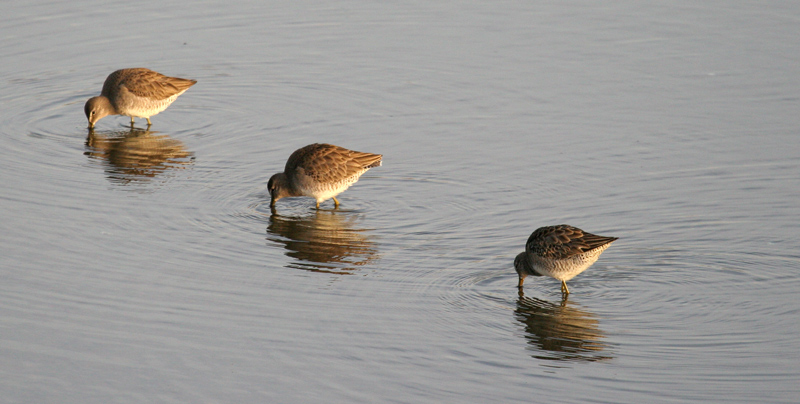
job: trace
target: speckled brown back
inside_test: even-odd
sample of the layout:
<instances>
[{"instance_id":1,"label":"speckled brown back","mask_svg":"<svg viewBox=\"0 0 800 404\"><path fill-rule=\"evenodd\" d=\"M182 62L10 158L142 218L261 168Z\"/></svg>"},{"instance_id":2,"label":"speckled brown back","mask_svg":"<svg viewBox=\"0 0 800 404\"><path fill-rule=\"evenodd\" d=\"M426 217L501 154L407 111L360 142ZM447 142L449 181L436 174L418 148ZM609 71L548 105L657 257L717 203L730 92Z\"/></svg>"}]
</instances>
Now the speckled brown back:
<instances>
[{"instance_id":1,"label":"speckled brown back","mask_svg":"<svg viewBox=\"0 0 800 404\"><path fill-rule=\"evenodd\" d=\"M192 80L166 76L157 72L144 68L132 68L118 70L110 74L105 81L101 94L112 100L118 95L120 87L124 86L128 91L137 96L151 99L156 101L170 98L179 94L195 84L197 80Z\"/></svg>"},{"instance_id":2,"label":"speckled brown back","mask_svg":"<svg viewBox=\"0 0 800 404\"><path fill-rule=\"evenodd\" d=\"M382 155L355 151L329 144L311 144L295 151L288 159L284 172L290 176L295 173L301 172L318 183L338 183L354 176L358 176L368 169L381 165Z\"/></svg>"},{"instance_id":3,"label":"speckled brown back","mask_svg":"<svg viewBox=\"0 0 800 404\"><path fill-rule=\"evenodd\" d=\"M543 258L563 259L582 254L595 249L605 246L618 239L617 237L608 237L595 235L569 225L563 224L562 225L550 226L540 228L534 231L529 238L526 244L526 250Z\"/></svg>"}]
</instances>

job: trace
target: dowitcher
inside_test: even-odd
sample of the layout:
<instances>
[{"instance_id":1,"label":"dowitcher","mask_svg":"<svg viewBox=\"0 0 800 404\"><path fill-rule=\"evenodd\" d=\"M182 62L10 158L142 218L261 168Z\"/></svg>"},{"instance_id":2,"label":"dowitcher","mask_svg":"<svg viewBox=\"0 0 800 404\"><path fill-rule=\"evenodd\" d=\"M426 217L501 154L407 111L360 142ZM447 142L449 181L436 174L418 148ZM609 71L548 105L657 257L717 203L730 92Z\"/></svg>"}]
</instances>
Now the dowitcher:
<instances>
[{"instance_id":1,"label":"dowitcher","mask_svg":"<svg viewBox=\"0 0 800 404\"><path fill-rule=\"evenodd\" d=\"M569 225L563 224L561 225L542 227L534 231L528 239L525 247L525 251L517 255L514 262L514 266L519 276L518 288L522 288L525 277L530 275L537 276L548 276L561 281L561 291L565 294L570 294L566 282L590 267L617 237L608 237L595 235Z\"/></svg>"},{"instance_id":2,"label":"dowitcher","mask_svg":"<svg viewBox=\"0 0 800 404\"><path fill-rule=\"evenodd\" d=\"M148 128L151 124L150 117L163 111L183 93L190 87L195 84L197 80L192 80L166 76L145 68L131 68L118 70L112 73L106 78L100 95L90 98L86 103L84 109L90 129L102 118L109 115L123 115L131 118L131 126L133 126L135 117L147 118Z\"/></svg>"},{"instance_id":3,"label":"dowitcher","mask_svg":"<svg viewBox=\"0 0 800 404\"><path fill-rule=\"evenodd\" d=\"M316 199L316 208L319 209L319 204L332 197L337 209L340 203L335 197L341 193L358 180L361 175L369 169L381 165L382 155L355 151L329 144L312 144L297 150L289 156L284 172L275 174L269 180L268 187L271 197L270 207L274 208L277 200L286 197L308 196Z\"/></svg>"}]
</instances>

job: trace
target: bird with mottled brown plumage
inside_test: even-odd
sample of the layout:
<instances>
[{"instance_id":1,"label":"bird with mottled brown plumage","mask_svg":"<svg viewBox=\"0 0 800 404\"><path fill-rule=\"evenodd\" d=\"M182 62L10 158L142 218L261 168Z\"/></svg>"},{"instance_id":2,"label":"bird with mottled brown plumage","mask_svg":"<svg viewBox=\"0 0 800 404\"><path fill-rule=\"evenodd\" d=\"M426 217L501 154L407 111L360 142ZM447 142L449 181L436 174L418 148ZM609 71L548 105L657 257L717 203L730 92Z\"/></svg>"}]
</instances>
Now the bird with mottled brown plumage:
<instances>
[{"instance_id":1,"label":"bird with mottled brown plumage","mask_svg":"<svg viewBox=\"0 0 800 404\"><path fill-rule=\"evenodd\" d=\"M525 251L517 255L514 262L515 269L519 276L518 288L522 288L524 279L528 276L548 276L561 281L561 291L565 294L570 294L566 282L590 267L599 257L602 252L610 246L618 238L595 235L569 225L563 224L561 225L542 227L534 231L528 239L525 247Z\"/></svg>"},{"instance_id":2,"label":"bird with mottled brown plumage","mask_svg":"<svg viewBox=\"0 0 800 404\"><path fill-rule=\"evenodd\" d=\"M90 129L102 118L109 115L123 115L131 118L131 127L133 127L135 117L146 118L150 128L151 124L150 117L163 111L191 86L195 84L197 80L192 80L166 76L157 72L144 68L130 68L115 71L106 78L100 95L90 98L86 103L84 109Z\"/></svg>"},{"instance_id":3,"label":"bird with mottled brown plumage","mask_svg":"<svg viewBox=\"0 0 800 404\"><path fill-rule=\"evenodd\" d=\"M320 203L332 198L337 209L340 203L335 197L341 193L358 180L361 175L371 168L381 166L382 162L382 155L355 151L329 144L312 144L297 150L291 154L285 166L284 172L275 174L269 179L268 188L271 198L270 206L274 208L277 200L286 197L308 196L314 198L318 210Z\"/></svg>"}]
</instances>

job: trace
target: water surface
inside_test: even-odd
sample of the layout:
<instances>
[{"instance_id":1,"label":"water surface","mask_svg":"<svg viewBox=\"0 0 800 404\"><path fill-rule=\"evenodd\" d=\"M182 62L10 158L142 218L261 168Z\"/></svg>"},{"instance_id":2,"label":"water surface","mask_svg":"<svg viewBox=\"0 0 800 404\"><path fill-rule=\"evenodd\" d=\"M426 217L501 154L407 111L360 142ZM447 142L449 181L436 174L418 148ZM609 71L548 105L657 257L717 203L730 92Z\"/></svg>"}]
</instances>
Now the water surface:
<instances>
[{"instance_id":1,"label":"water surface","mask_svg":"<svg viewBox=\"0 0 800 404\"><path fill-rule=\"evenodd\" d=\"M0 112L0 216L0 390L5 402L547 402L795 402L798 395L798 308L800 152L797 109L800 90L800 6L792 2L538 3L203 2L186 5L89 1L64 3L31 2L7 4L1 17ZM295 149L317 141L384 155L384 166L370 170L340 198L342 208L314 211L311 199L284 199L272 214L265 183ZM568 283L572 294L564 300L554 279L531 279L520 296L512 262L533 229L564 222L594 233L620 237L593 267ZM90 133L81 107L114 69L140 66L199 81L145 130L123 117L105 117Z\"/></svg>"}]
</instances>

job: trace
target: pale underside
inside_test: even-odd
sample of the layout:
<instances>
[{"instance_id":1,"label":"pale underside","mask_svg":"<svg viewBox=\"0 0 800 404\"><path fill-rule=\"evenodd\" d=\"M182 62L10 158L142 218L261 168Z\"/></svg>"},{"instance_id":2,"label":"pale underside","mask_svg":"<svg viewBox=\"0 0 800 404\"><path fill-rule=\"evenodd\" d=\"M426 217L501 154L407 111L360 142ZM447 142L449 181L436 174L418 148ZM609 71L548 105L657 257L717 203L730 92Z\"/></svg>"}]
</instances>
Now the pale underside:
<instances>
[{"instance_id":1,"label":"pale underside","mask_svg":"<svg viewBox=\"0 0 800 404\"><path fill-rule=\"evenodd\" d=\"M319 204L338 195L346 190L353 184L358 181L359 177L368 170L366 168L356 172L351 176L328 182L319 182L310 176L306 175L305 171L302 167L298 167L294 177L294 184L296 189L300 194L314 198Z\"/></svg>"},{"instance_id":2,"label":"pale underside","mask_svg":"<svg viewBox=\"0 0 800 404\"><path fill-rule=\"evenodd\" d=\"M183 94L185 90L178 93L168 98L158 100L145 97L140 97L128 91L126 87L122 86L119 90L119 96L112 100L118 114L123 116L145 118L151 117L167 109L171 103L175 101L179 95Z\"/></svg>"},{"instance_id":3,"label":"pale underside","mask_svg":"<svg viewBox=\"0 0 800 404\"><path fill-rule=\"evenodd\" d=\"M560 259L542 257L533 253L526 252L526 255L532 268L540 275L548 276L561 281L568 281L584 271L597 261L602 252L610 246L609 243L592 250L565 258L558 258Z\"/></svg>"}]
</instances>

